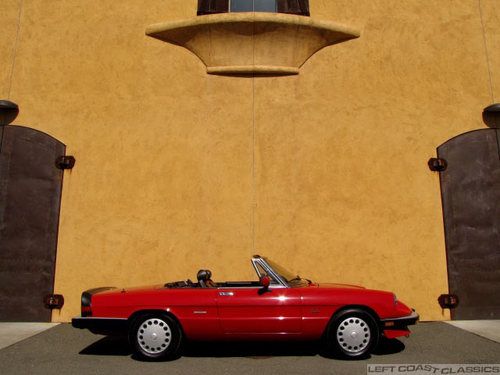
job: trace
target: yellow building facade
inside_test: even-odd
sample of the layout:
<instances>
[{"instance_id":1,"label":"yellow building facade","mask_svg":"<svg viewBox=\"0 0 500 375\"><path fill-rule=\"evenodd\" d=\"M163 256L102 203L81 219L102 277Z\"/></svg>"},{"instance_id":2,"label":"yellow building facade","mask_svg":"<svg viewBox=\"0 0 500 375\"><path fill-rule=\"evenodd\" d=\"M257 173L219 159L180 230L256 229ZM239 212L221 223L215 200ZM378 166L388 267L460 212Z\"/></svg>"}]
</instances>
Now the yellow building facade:
<instances>
[{"instance_id":1,"label":"yellow building facade","mask_svg":"<svg viewBox=\"0 0 500 375\"><path fill-rule=\"evenodd\" d=\"M98 286L136 286L195 277L197 269L210 268L216 281L254 277L249 258L254 253L265 255L312 280L360 284L370 288L391 290L420 313L422 321L449 319L449 312L440 308L437 297L448 292L447 269L439 175L430 171L426 160L435 156L437 147L458 134L485 127L481 120L481 110L500 94L500 3L496 0L401 1L397 0L310 0L311 19L332 22L360 32L358 38L321 49L305 62L296 75L211 75L201 60L185 48L150 37L144 32L152 24L196 18L197 0L86 1L4 0L0 17L3 30L0 40L0 97L18 103L21 112L15 122L47 133L66 144L66 152L76 158L75 168L64 172L56 259L54 292L65 296L64 308L52 312L52 321L67 321L79 313L81 291ZM240 52L231 45L225 51L229 60ZM276 56L285 53L277 43Z\"/></svg>"}]
</instances>

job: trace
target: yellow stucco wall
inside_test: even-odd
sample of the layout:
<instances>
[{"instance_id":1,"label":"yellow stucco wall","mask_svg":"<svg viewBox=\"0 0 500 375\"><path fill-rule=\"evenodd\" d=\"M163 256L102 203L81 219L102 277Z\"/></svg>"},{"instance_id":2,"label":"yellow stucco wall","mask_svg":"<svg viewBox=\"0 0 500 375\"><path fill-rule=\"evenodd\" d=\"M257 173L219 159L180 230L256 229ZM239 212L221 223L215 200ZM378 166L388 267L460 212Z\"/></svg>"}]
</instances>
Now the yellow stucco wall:
<instances>
[{"instance_id":1,"label":"yellow stucco wall","mask_svg":"<svg viewBox=\"0 0 500 375\"><path fill-rule=\"evenodd\" d=\"M485 34L485 41L490 61L489 64L491 76L493 100L496 102L500 101L500 25L500 2L496 0L481 0L481 10L483 15L483 19Z\"/></svg>"},{"instance_id":2,"label":"yellow stucco wall","mask_svg":"<svg viewBox=\"0 0 500 375\"><path fill-rule=\"evenodd\" d=\"M417 309L424 320L447 319L435 300L447 290L446 263L438 175L429 171L426 164L438 145L457 134L482 127L481 111L491 100L478 1L468 0L444 0L437 2L386 0L310 0L312 18L337 21L363 30L360 39L321 50L302 67L299 76L254 78L207 76L203 63L187 50L145 36L144 29L152 23L193 17L196 10L196 0L65 1L24 0L11 97L22 109L16 124L28 125L51 134L67 145L67 153L77 157L74 170L65 172L54 292L65 295L65 308L53 314L53 321L65 321L79 313L80 294L83 289L106 285L129 286L193 278L199 268L211 268L215 280L253 278L249 257L256 252L273 258L299 274L320 281L346 282L395 291L401 299ZM500 65L499 38L499 6L496 0L482 0L493 75ZM0 46L10 48L17 25L17 10L0 14L0 21L10 30L0 37ZM12 54L0 54L0 70L3 83ZM498 96L499 74L493 78Z\"/></svg>"},{"instance_id":3,"label":"yellow stucco wall","mask_svg":"<svg viewBox=\"0 0 500 375\"><path fill-rule=\"evenodd\" d=\"M1 99L8 99L11 81L12 63L15 55L16 43L16 39L18 28L20 13L20 0L4 0L1 5L2 7L2 12L0 15L1 26L0 47L0 91Z\"/></svg>"}]
</instances>

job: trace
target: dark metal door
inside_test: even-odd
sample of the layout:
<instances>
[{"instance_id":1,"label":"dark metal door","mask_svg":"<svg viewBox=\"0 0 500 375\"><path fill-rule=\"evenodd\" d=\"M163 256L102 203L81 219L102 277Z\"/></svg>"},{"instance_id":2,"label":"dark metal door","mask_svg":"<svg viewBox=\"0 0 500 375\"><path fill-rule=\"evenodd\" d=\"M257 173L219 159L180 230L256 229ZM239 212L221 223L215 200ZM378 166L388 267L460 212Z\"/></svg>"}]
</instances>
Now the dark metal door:
<instances>
[{"instance_id":1,"label":"dark metal door","mask_svg":"<svg viewBox=\"0 0 500 375\"><path fill-rule=\"evenodd\" d=\"M2 126L0 149L0 321L51 321L51 312L44 305L43 300L44 296L53 292L57 237L62 179L62 170L57 168L55 162L57 157L65 154L65 145L46 134L33 129L16 126Z\"/></svg>"},{"instance_id":2,"label":"dark metal door","mask_svg":"<svg viewBox=\"0 0 500 375\"><path fill-rule=\"evenodd\" d=\"M448 141L438 148L438 157L447 160L448 168L440 174L446 241L450 293L457 294L459 298L459 306L452 310L452 319L500 319L500 151L499 147L500 129L483 129L463 134Z\"/></svg>"}]
</instances>

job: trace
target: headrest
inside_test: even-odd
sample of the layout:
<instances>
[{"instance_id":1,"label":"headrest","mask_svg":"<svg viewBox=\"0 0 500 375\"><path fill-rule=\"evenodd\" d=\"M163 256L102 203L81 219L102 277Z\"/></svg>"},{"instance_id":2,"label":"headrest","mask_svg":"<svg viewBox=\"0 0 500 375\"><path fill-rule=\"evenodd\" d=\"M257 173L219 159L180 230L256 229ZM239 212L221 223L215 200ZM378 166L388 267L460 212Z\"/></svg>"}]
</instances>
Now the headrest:
<instances>
[{"instance_id":1,"label":"headrest","mask_svg":"<svg viewBox=\"0 0 500 375\"><path fill-rule=\"evenodd\" d=\"M211 271L207 270L199 270L197 274L197 277L198 281L206 281L210 279L212 274L211 275Z\"/></svg>"}]
</instances>

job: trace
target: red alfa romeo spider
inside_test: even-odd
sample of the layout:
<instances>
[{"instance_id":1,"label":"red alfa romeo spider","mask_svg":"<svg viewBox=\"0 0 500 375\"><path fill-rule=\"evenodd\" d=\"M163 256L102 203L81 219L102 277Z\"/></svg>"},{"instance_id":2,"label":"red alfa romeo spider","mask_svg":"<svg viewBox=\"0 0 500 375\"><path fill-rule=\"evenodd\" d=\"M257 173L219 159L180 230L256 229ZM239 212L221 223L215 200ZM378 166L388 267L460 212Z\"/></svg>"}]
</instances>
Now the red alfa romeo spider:
<instances>
[{"instance_id":1,"label":"red alfa romeo spider","mask_svg":"<svg viewBox=\"0 0 500 375\"><path fill-rule=\"evenodd\" d=\"M390 292L365 289L359 286L335 284L319 284L293 274L267 258L256 255L251 260L259 281L213 282L210 270L199 270L196 281L177 281L151 287L124 289L109 287L88 290L82 293L81 316L72 320L73 327L88 329L95 334L127 334L132 347L138 356L147 360L159 360L170 359L178 357L183 340L314 340L322 338L329 347L341 356L355 358L363 357L377 345L380 336L391 338L409 335L408 325L414 325L418 319L418 314L401 302Z\"/></svg>"}]
</instances>

